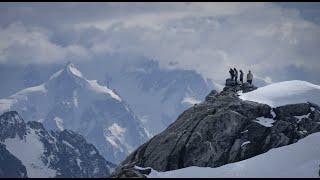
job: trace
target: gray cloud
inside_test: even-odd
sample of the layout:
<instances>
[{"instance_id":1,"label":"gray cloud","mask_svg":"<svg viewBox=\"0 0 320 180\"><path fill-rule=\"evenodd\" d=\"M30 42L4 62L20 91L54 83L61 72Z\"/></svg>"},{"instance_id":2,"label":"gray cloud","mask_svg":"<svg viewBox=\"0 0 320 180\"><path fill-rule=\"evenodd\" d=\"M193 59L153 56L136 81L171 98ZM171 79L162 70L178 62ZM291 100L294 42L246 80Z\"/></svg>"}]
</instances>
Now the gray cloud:
<instances>
[{"instance_id":1,"label":"gray cloud","mask_svg":"<svg viewBox=\"0 0 320 180\"><path fill-rule=\"evenodd\" d=\"M271 3L84 3L30 3L26 4L18 3L1 3L0 8L0 41L0 63L43 63L64 62L69 60L78 61L88 61L95 58L103 58L106 54L119 53L129 53L158 60L163 67L172 68L194 69L204 75L218 81L222 81L227 75L226 70L230 67L236 66L245 70L252 69L258 77L272 81L276 81L301 77L309 81L320 69L319 58L320 52L316 49L320 46L319 24L304 17L299 8L282 6ZM315 84L320 82L320 78L316 78Z\"/></svg>"}]
</instances>

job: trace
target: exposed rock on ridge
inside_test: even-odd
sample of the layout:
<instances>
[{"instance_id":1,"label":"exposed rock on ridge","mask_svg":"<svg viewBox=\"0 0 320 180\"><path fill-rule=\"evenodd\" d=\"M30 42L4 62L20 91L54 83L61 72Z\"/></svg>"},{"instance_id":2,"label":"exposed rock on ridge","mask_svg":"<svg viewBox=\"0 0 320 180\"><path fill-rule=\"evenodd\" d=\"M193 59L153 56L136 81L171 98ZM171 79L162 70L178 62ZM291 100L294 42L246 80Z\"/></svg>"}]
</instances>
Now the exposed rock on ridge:
<instances>
[{"instance_id":1,"label":"exposed rock on ridge","mask_svg":"<svg viewBox=\"0 0 320 180\"><path fill-rule=\"evenodd\" d=\"M177 120L161 133L155 136L150 140L141 146L123 161L112 175L114 177L136 177L130 172L130 168L123 169L131 163L131 171L139 172L132 164L141 167L150 167L158 171L166 171L178 169L190 166L211 167L218 167L230 163L243 160L260 154L274 148L294 143L312 133L320 131L320 108L316 105L310 102L289 105L273 108L265 104L249 101L244 101L238 98L237 91L248 92L257 88L248 84L246 85L235 85L226 86L220 94L214 90L205 98L205 101L188 109L179 116Z\"/></svg>"}]
</instances>

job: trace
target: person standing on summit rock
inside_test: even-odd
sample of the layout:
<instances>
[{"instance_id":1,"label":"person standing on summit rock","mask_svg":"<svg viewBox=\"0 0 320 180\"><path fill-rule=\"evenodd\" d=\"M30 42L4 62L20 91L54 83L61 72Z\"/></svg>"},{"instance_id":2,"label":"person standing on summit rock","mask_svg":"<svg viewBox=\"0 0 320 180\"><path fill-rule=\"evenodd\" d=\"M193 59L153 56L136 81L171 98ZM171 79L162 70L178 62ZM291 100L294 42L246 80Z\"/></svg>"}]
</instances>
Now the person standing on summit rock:
<instances>
[{"instance_id":1,"label":"person standing on summit rock","mask_svg":"<svg viewBox=\"0 0 320 180\"><path fill-rule=\"evenodd\" d=\"M235 68L234 67L234 71L235 81L236 86L237 85L238 73L237 69Z\"/></svg>"},{"instance_id":2,"label":"person standing on summit rock","mask_svg":"<svg viewBox=\"0 0 320 180\"><path fill-rule=\"evenodd\" d=\"M234 78L234 72L232 68L231 67L229 71L231 78L232 81Z\"/></svg>"},{"instance_id":3,"label":"person standing on summit rock","mask_svg":"<svg viewBox=\"0 0 320 180\"><path fill-rule=\"evenodd\" d=\"M243 74L242 70L238 71L240 72L240 81L242 85L243 83Z\"/></svg>"},{"instance_id":4,"label":"person standing on summit rock","mask_svg":"<svg viewBox=\"0 0 320 180\"><path fill-rule=\"evenodd\" d=\"M249 69L249 71L247 75L247 81L250 85L251 83L252 85L253 75Z\"/></svg>"}]
</instances>

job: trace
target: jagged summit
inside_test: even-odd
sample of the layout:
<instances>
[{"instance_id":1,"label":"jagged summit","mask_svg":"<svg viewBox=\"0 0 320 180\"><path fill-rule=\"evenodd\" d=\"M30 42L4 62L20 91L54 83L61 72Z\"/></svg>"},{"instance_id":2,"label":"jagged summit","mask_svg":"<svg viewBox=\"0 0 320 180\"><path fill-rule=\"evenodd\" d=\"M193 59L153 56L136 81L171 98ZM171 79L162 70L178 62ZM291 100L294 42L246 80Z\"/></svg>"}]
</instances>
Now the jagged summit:
<instances>
[{"instance_id":1,"label":"jagged summit","mask_svg":"<svg viewBox=\"0 0 320 180\"><path fill-rule=\"evenodd\" d=\"M242 86L227 86L219 93L214 90L207 96L203 102L184 111L175 122L170 125L167 129L150 140L141 146L123 161L112 175L116 177L144 176L143 173L148 174L150 171L134 168L137 166L146 168L150 167L158 171L166 171L179 169L192 166L205 167L218 167L226 164L243 160L253 157L266 152L273 148L284 146L294 143L310 134L320 131L320 108L316 104L307 102L294 104L290 104L277 107L272 107L268 105L252 101L246 101L239 98L239 91L244 90Z\"/></svg>"}]
</instances>

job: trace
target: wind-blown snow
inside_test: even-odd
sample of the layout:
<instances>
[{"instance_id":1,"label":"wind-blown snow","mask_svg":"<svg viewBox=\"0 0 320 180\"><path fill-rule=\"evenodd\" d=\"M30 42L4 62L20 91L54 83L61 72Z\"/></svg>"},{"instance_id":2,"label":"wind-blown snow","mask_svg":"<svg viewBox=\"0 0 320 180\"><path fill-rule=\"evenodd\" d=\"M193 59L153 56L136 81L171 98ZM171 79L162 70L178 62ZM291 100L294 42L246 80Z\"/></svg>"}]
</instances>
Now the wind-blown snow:
<instances>
[{"instance_id":1,"label":"wind-blown snow","mask_svg":"<svg viewBox=\"0 0 320 180\"><path fill-rule=\"evenodd\" d=\"M288 104L301 103L309 101L320 105L320 86L305 81L293 80L291 81L286 81L272 84L259 88L256 90L246 93L239 93L241 99L246 100L267 104L274 107Z\"/></svg>"},{"instance_id":2,"label":"wind-blown snow","mask_svg":"<svg viewBox=\"0 0 320 180\"><path fill-rule=\"evenodd\" d=\"M31 129L28 130L31 132L26 135L24 140L22 140L17 136L14 138L9 138L4 141L4 145L5 144L7 149L15 156L22 161L23 164L26 168L28 175L29 178L40 178L55 177L56 173L56 170L50 168L46 165L44 163L41 159L42 156L44 152L44 148L43 145L36 134L35 130Z\"/></svg>"},{"instance_id":3,"label":"wind-blown snow","mask_svg":"<svg viewBox=\"0 0 320 180\"><path fill-rule=\"evenodd\" d=\"M320 133L314 133L305 138L300 140L296 143L290 145L272 149L265 153L242 161L225 165L217 168L201 167L190 167L172 171L163 172L159 172L152 170L151 174L147 177L160 178L183 178L187 177L202 178L214 177L215 178L223 178L227 177L236 178L284 178L289 177L293 178L297 177L312 178L319 178L320 150Z\"/></svg>"},{"instance_id":4,"label":"wind-blown snow","mask_svg":"<svg viewBox=\"0 0 320 180\"><path fill-rule=\"evenodd\" d=\"M44 84L41 84L41 85L33 87L27 88L23 90L18 92L16 95L16 96L18 95L22 95L27 93L38 92L46 93L47 91L47 89L46 89Z\"/></svg>"},{"instance_id":5,"label":"wind-blown snow","mask_svg":"<svg viewBox=\"0 0 320 180\"><path fill-rule=\"evenodd\" d=\"M13 105L16 103L20 100L24 101L28 100L28 96L34 93L39 93L43 94L47 93L47 90L44 83L40 85L28 88L25 89L20 91L13 95L5 99L0 99L0 112L3 113L3 112L11 110Z\"/></svg>"},{"instance_id":6,"label":"wind-blown snow","mask_svg":"<svg viewBox=\"0 0 320 180\"><path fill-rule=\"evenodd\" d=\"M94 90L98 92L105 93L109 94L109 95L115 99L116 99L121 102L121 98L111 90L108 88L104 86L99 85L96 80L88 80L89 84L91 85L90 87Z\"/></svg>"},{"instance_id":7,"label":"wind-blown snow","mask_svg":"<svg viewBox=\"0 0 320 180\"><path fill-rule=\"evenodd\" d=\"M191 105L198 104L202 101L196 99L193 97L188 96L190 97L185 97L182 101L182 103L185 103Z\"/></svg>"}]
</instances>

